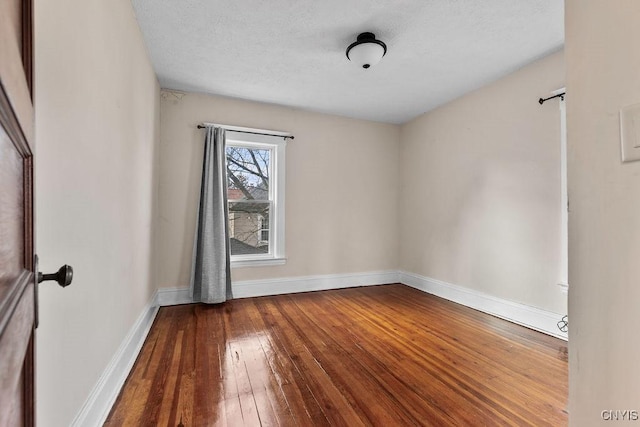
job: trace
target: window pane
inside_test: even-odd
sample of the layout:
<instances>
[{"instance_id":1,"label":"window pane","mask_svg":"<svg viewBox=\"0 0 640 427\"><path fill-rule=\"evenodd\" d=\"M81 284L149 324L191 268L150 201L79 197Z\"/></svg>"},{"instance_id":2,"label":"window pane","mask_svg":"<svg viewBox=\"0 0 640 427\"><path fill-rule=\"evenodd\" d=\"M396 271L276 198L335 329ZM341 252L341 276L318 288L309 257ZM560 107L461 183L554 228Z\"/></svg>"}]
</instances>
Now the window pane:
<instances>
[{"instance_id":1,"label":"window pane","mask_svg":"<svg viewBox=\"0 0 640 427\"><path fill-rule=\"evenodd\" d=\"M269 244L269 220L270 202L229 202L229 222L231 255L240 255L263 254L270 253Z\"/></svg>"},{"instance_id":2,"label":"window pane","mask_svg":"<svg viewBox=\"0 0 640 427\"><path fill-rule=\"evenodd\" d=\"M267 149L250 148L239 146L228 145L226 149L227 164L228 196L228 200L269 200L270 164L271 150Z\"/></svg>"}]
</instances>

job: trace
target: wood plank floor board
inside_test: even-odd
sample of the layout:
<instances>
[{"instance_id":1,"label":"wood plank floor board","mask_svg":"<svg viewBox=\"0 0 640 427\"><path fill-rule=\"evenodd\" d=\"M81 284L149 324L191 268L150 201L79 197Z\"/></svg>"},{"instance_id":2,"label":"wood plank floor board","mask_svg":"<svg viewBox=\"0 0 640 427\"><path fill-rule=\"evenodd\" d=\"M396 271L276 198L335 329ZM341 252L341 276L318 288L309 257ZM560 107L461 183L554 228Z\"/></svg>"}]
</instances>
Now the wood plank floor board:
<instances>
[{"instance_id":1,"label":"wood plank floor board","mask_svg":"<svg viewBox=\"0 0 640 427\"><path fill-rule=\"evenodd\" d=\"M362 322L351 323L351 329L359 332L352 336L362 337L354 341L354 351L369 375L380 378L380 389L387 393L389 399L394 400L396 405L403 408L413 416L416 421L425 419L437 420L440 425L454 422L448 416L451 412L450 407L455 406L456 402L450 398L450 394L458 395L459 391L454 382L453 393L446 393L451 383L442 379L438 373L428 368L421 353L415 353L406 348L403 352L401 346L406 346L406 342L394 343L390 345L379 337L386 333L385 327L377 331L366 330L358 331L356 326ZM423 389L427 387L432 387L434 383L438 383L438 388L444 392L437 395L431 395ZM399 396L394 395L394 390L406 389L410 392ZM429 370L430 384L423 381L425 370ZM471 418L475 418L473 413L467 413ZM394 366L393 371L386 368L390 366ZM337 320L335 324L340 324L341 320ZM391 341L395 341L396 337L391 337ZM465 421L472 423L473 419ZM354 315L352 310L350 317Z\"/></svg>"},{"instance_id":2,"label":"wood plank floor board","mask_svg":"<svg viewBox=\"0 0 640 427\"><path fill-rule=\"evenodd\" d=\"M397 375L407 368L402 359L394 348L382 346L378 333L358 332L358 322L354 322L353 311L350 312L349 318L344 318L339 311L322 313L323 323L317 327L322 328L330 327L325 332L327 337L334 336L338 338L333 345L344 348L343 352L354 361L346 370L350 372L357 378L360 372L377 381L371 387L385 394L385 400L392 403L396 412L402 410L404 414L396 414L396 420L403 420L406 413L410 418L406 423L419 421L409 405L399 405L398 398L406 402L415 400L418 406L429 409L435 409L433 400L429 406L422 396L416 393L409 393L403 396L396 396L392 391L398 388L407 388L413 391L410 383L422 374L418 372L408 372L404 375ZM314 309L322 310L331 305L328 301L316 301L310 300L308 304L313 304ZM337 378L341 377L340 371L344 369L339 363L333 364L329 361L328 365L332 370L333 375ZM441 411L431 411L429 418L436 419L444 415ZM377 357L370 353L369 348L385 358ZM348 329L343 327L346 323L350 325ZM388 366L394 366L393 370L389 371Z\"/></svg>"},{"instance_id":3,"label":"wood plank floor board","mask_svg":"<svg viewBox=\"0 0 640 427\"><path fill-rule=\"evenodd\" d=\"M384 366L394 366L396 374L412 382L411 390L414 392L404 396L398 404L403 405L407 403L409 397L419 395L429 394L426 388L433 385L416 380L424 375L424 370L428 373L431 380L438 383L440 392L438 396L431 396L431 404L437 404L440 413L445 414L453 413L452 409L459 405L459 398L461 391L469 399L475 397L469 391L468 383L470 379L463 379L450 374L458 371L450 368L442 358L438 358L440 351L432 353L422 351L421 348L432 348L432 346L427 346L416 349L415 339L410 339L406 336L398 338L397 333L386 337L390 344L379 340L376 345L364 349L363 360L367 360L372 353L385 359L380 363ZM381 337L388 334L388 329L380 325L373 325L379 329L373 332L364 330L360 335L364 337L369 336ZM433 419L434 414L422 413L419 419ZM483 411L483 402L475 402L476 410ZM414 405L409 408L417 408L426 409L427 407L420 405ZM462 414L475 418L476 412ZM398 350L402 356L402 363L398 363ZM496 416L495 408L490 407L484 409L488 409ZM472 424L473 419L465 420L461 420ZM481 388L481 384L475 384L475 388ZM367 319L363 317L364 321L358 324L364 324ZM352 328L358 327L352 324ZM393 387L388 391L394 391Z\"/></svg>"},{"instance_id":4,"label":"wood plank floor board","mask_svg":"<svg viewBox=\"0 0 640 427\"><path fill-rule=\"evenodd\" d=\"M437 359L438 365L447 366L452 359L443 357L452 354L456 355L454 361L456 369L450 369L454 366L449 366L448 372L458 372L464 376L457 380L469 381L472 389L482 391L481 395L491 396L486 387L490 387L491 391L497 390L503 394L506 390L511 392L505 394L511 398L517 398L518 393L524 391L529 393L539 385L535 382L531 382L530 386L525 389L520 387L511 387L518 384L518 377L523 371L523 367L530 366L525 359L531 353L524 349L514 360L510 356L505 358L504 354L511 354L512 345L502 353L496 350L500 344L500 338L489 341L483 341L483 346L468 346L463 344L478 334L474 330L474 335L465 337L456 332L443 337L443 331L446 331L447 324L451 324L457 321L456 319L446 319L444 323L438 326L439 330L440 342L430 342L422 343L418 346L438 349L431 354ZM510 360L521 361L509 367ZM473 371L472 368L481 366L482 370ZM501 360L500 364L491 363L495 360ZM474 381L481 381L481 384L473 384ZM425 337L434 336L437 334L429 334ZM523 394L520 398L527 398ZM502 357L502 359L496 359L496 357Z\"/></svg>"},{"instance_id":5,"label":"wood plank floor board","mask_svg":"<svg viewBox=\"0 0 640 427\"><path fill-rule=\"evenodd\" d=\"M302 379L301 375L291 358L289 350L283 346L281 351L277 351L278 346L282 341L277 330L272 323L265 320L266 316L262 316L254 305L248 308L253 325L256 330L267 332L258 335L266 358L268 362L272 379L277 383L286 404L284 408L283 425L313 425L315 420L325 421L326 420L316 400L310 393L309 389Z\"/></svg>"},{"instance_id":6,"label":"wood plank floor board","mask_svg":"<svg viewBox=\"0 0 640 427\"><path fill-rule=\"evenodd\" d=\"M566 375L566 353L562 353L561 358L547 365L544 370L537 369L536 363L536 352L526 351L532 347L511 339L506 339L502 336L478 329L474 325L462 324L463 328L454 330L455 323L459 323L459 317L445 317L446 313L439 313L430 325L416 325L429 331L423 338L438 337L440 341L432 341L425 345L430 347L437 346L440 355L455 354L456 358L454 362L460 362L459 356L470 358L465 365L472 366L480 361L485 362L482 367L486 373L493 369L503 372L527 373L528 376L536 380L533 384L534 388L537 383L553 377L548 375L549 372L561 375ZM406 308L400 310L409 314L397 320L401 327L409 328L415 326L414 321L410 324L402 323L404 318L414 319L419 317L420 311L413 312ZM508 357L503 357L500 364L490 364L495 358L518 353L518 358ZM554 345L566 347L566 343L547 336ZM480 345L469 346L465 344L471 340L480 341ZM543 335L525 329L520 332L527 332L534 335ZM501 320L499 321L508 325L513 329L512 324ZM550 355L556 356L559 352L549 352ZM481 335L486 335L490 338L483 339ZM410 342L415 343L416 339L412 338ZM540 374L536 377L532 377L536 374ZM382 306L381 311L386 309Z\"/></svg>"},{"instance_id":7,"label":"wood plank floor board","mask_svg":"<svg viewBox=\"0 0 640 427\"><path fill-rule=\"evenodd\" d=\"M290 349L289 355L291 362L300 375L296 377L301 381L300 386L306 388L308 393L312 396L323 416L330 425L358 425L358 419L354 414L354 408L348 404L347 397L338 389L338 385L331 379L318 363L317 354L309 343L302 340L300 334L296 333L296 325L291 322L282 311L285 307L278 306L270 302L264 305L258 304L258 308L262 311L269 314L273 320L279 324L287 324L291 326L293 333L278 334L278 346Z\"/></svg>"},{"instance_id":8,"label":"wood plank floor board","mask_svg":"<svg viewBox=\"0 0 640 427\"><path fill-rule=\"evenodd\" d=\"M359 369L358 363L354 360L352 355L345 352L328 336L321 334L320 326L315 322L308 322L296 305L276 304L277 311L282 314L281 323L285 322L291 326L295 333L291 336L300 337L303 347L307 349L311 357L306 358L304 367L310 376L317 372L320 387L315 387L323 396L323 410L331 424L341 424L342 420L348 425L358 425L362 423L358 417L366 419L377 419L382 423L405 419L405 413L398 411L398 407L390 404L385 400L363 404L359 400L364 396L368 396L370 388L379 388L379 383L372 376L357 377L353 374ZM317 327L316 334L308 334L304 332ZM338 367L341 375L336 375L334 367Z\"/></svg>"},{"instance_id":9,"label":"wood plank floor board","mask_svg":"<svg viewBox=\"0 0 640 427\"><path fill-rule=\"evenodd\" d=\"M189 305L161 308L136 363L105 424L109 426L385 426L425 425L442 426L510 425L557 426L567 424L567 343L402 285L379 286L235 300L217 306Z\"/></svg>"},{"instance_id":10,"label":"wood plank floor board","mask_svg":"<svg viewBox=\"0 0 640 427\"><path fill-rule=\"evenodd\" d=\"M349 329L341 327L346 324L336 320L340 314L336 312L329 312L321 313L325 304L318 302L320 306L318 312L322 314L323 323L315 325L324 332L324 339L329 340L335 337L332 346L338 354L338 358L334 360L326 360L325 368L333 378L344 378L343 370L350 373L352 378L354 377L358 384L358 375L353 373L364 371L371 382L365 389L376 389L385 394L385 398L382 402L389 402L389 408L382 408L383 414L388 413L392 414L391 420L402 421L409 423L415 423L419 419L411 409L399 404L398 400L416 399L422 400L418 406L422 406L427 403L421 397L414 393L409 393L404 396L396 396L392 391L396 385L407 387L407 380L411 381L415 373L411 373L403 379L391 374L379 360L369 354L363 346L366 334L360 334L363 338L359 339L353 333L357 325L351 324ZM371 393L353 393L359 397L355 404L369 409L372 405L376 408L380 407L379 399L373 402L361 401ZM393 355L393 349L386 355L392 357L394 365L398 363L398 357ZM381 415L369 412L368 417L376 419ZM381 346L376 344L376 352L380 351ZM444 414L441 410L438 414L433 414L433 417ZM309 318L309 325L314 325L313 320ZM317 353L322 354L320 348ZM349 364L345 365L346 360Z\"/></svg>"},{"instance_id":11,"label":"wood plank floor board","mask_svg":"<svg viewBox=\"0 0 640 427\"><path fill-rule=\"evenodd\" d=\"M492 366L487 359L476 351L473 358L465 357L466 345L456 349L447 345L446 340L439 340L443 342L426 341L420 342L415 338L401 337L398 343L393 344L393 348L404 348L406 352L411 352L407 360L416 360L422 358L421 363L426 366L436 366L439 371L429 371L432 377L444 378L450 386L459 387L459 384L467 385L469 390L480 390L480 398L489 397L498 390L509 390L508 396L523 399L529 398L524 395L518 395L521 391L519 387L510 387L515 383L512 372L518 372L521 368L521 364L514 370L505 369L503 364ZM482 372L476 372L472 369L478 364L476 359L484 360ZM414 324L406 325L398 321L398 325L408 331ZM388 329L383 328L373 335L378 336L386 334ZM433 348L438 351L428 353L422 352L421 348ZM488 346L482 350L495 352L492 346ZM446 355L455 353L457 357L455 360ZM485 399L489 403L500 400ZM401 319L413 318L404 315ZM529 408L534 412L540 408ZM520 415L529 416L534 415L525 413ZM379 310L384 311L384 307L379 307ZM459 338L456 343L463 342ZM388 353L381 350L380 354ZM363 317L366 318L366 308ZM392 335L389 339L396 339ZM424 338L429 338L428 333ZM534 390L526 390L530 393ZM516 414L511 414L512 418Z\"/></svg>"}]
</instances>

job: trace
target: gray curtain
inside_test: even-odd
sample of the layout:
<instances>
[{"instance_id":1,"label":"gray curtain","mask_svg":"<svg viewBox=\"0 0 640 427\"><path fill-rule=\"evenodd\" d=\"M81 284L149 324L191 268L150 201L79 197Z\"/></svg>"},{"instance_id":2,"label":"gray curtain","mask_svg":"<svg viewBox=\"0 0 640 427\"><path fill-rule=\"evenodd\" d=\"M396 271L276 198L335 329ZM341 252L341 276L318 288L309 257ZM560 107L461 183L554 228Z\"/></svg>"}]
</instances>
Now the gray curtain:
<instances>
[{"instance_id":1,"label":"gray curtain","mask_svg":"<svg viewBox=\"0 0 640 427\"><path fill-rule=\"evenodd\" d=\"M228 220L226 178L225 129L211 127L207 129L205 143L199 209L195 235L191 280L191 294L194 302L213 303L220 303L232 298L230 267L230 252L228 230Z\"/></svg>"}]
</instances>

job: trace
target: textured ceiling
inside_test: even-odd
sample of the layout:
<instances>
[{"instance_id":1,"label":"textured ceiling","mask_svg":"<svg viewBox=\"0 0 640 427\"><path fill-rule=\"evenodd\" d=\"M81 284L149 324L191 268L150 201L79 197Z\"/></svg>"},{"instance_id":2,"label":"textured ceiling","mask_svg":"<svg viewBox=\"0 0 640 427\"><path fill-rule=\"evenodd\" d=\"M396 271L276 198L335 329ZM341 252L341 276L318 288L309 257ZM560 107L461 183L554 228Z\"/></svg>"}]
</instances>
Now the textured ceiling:
<instances>
[{"instance_id":1,"label":"textured ceiling","mask_svg":"<svg viewBox=\"0 0 640 427\"><path fill-rule=\"evenodd\" d=\"M561 47L564 39L564 13L562 0L260 0L131 0L162 87L228 96L389 123L402 123L500 77ZM380 63L368 70L357 67L345 58L345 48L363 31L371 31L388 46L387 54Z\"/></svg>"}]
</instances>

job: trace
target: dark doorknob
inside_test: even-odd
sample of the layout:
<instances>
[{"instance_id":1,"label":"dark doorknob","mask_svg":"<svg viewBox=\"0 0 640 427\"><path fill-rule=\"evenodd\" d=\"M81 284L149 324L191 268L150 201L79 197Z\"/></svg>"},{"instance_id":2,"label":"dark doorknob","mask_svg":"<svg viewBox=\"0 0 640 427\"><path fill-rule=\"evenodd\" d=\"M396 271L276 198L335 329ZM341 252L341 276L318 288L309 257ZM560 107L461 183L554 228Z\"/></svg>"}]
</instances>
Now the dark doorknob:
<instances>
[{"instance_id":1,"label":"dark doorknob","mask_svg":"<svg viewBox=\"0 0 640 427\"><path fill-rule=\"evenodd\" d=\"M64 265L55 273L49 274L37 273L37 279L38 283L45 281L52 280L56 281L61 287L65 287L71 284L73 277L73 268L68 265Z\"/></svg>"}]
</instances>

